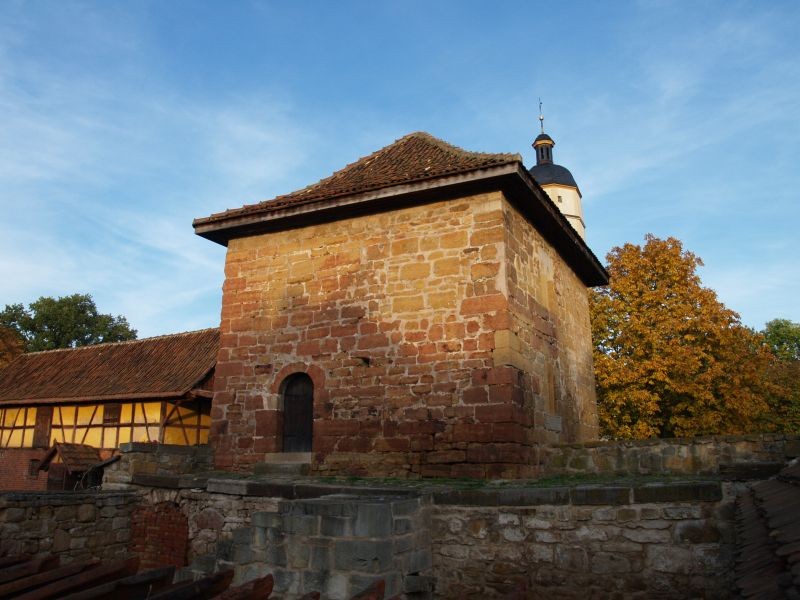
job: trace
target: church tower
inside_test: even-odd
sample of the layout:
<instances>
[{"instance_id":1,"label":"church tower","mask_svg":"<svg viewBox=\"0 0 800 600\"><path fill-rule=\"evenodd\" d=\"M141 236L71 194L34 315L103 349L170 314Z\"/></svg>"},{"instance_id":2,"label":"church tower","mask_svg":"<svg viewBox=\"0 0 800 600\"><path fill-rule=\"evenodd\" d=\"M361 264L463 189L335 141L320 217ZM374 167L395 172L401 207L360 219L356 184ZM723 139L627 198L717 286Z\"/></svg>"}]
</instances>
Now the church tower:
<instances>
[{"instance_id":1,"label":"church tower","mask_svg":"<svg viewBox=\"0 0 800 600\"><path fill-rule=\"evenodd\" d=\"M529 170L530 173L566 217L581 237L585 239L585 229L581 201L581 193L570 171L564 167L553 162L553 148L555 143L551 137L544 132L543 122L544 118L541 112L541 101L539 119L542 132L537 136L532 145L536 153L536 165Z\"/></svg>"}]
</instances>

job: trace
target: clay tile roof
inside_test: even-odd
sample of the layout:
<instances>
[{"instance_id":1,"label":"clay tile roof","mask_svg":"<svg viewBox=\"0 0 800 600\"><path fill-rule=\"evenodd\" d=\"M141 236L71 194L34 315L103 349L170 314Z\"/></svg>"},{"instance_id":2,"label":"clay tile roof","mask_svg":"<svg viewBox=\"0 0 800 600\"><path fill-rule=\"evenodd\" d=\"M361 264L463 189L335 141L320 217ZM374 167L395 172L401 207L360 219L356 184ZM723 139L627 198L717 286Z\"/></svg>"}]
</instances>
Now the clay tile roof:
<instances>
[{"instance_id":1,"label":"clay tile roof","mask_svg":"<svg viewBox=\"0 0 800 600\"><path fill-rule=\"evenodd\" d=\"M800 462L781 471L775 478L757 483L751 489L744 491L737 501L737 545L736 584L742 598L775 599L800 597Z\"/></svg>"},{"instance_id":2,"label":"clay tile roof","mask_svg":"<svg viewBox=\"0 0 800 600\"><path fill-rule=\"evenodd\" d=\"M40 470L48 470L49 466L57 454L69 473L85 472L94 466L103 462L98 449L87 445L68 443L56 443L46 454L40 466Z\"/></svg>"},{"instance_id":3,"label":"clay tile roof","mask_svg":"<svg viewBox=\"0 0 800 600\"><path fill-rule=\"evenodd\" d=\"M175 397L183 395L204 379L214 366L219 345L219 330L215 328L125 342L101 344L76 348L45 351L21 355L0 371L0 403L32 403L112 399L130 399L152 397Z\"/></svg>"},{"instance_id":4,"label":"clay tile roof","mask_svg":"<svg viewBox=\"0 0 800 600\"><path fill-rule=\"evenodd\" d=\"M421 181L517 162L522 163L520 154L498 154L470 152L447 143L425 132L415 132L402 137L391 144L347 166L328 177L303 189L262 202L214 214L208 217L195 219L194 224L208 224L234 217L274 211L289 206L304 204Z\"/></svg>"}]
</instances>

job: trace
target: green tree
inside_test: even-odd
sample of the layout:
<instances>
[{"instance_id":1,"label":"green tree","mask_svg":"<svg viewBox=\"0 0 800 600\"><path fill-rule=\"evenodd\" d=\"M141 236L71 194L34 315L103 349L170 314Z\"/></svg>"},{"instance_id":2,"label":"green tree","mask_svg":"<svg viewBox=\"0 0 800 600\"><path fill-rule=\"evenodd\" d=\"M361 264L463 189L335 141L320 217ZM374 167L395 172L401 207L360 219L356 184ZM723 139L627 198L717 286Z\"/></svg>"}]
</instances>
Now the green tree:
<instances>
[{"instance_id":1,"label":"green tree","mask_svg":"<svg viewBox=\"0 0 800 600\"><path fill-rule=\"evenodd\" d=\"M765 423L772 429L780 432L796 434L800 433L800 324L784 319L774 319L766 324L763 335L775 356L768 371L768 380L772 387L768 399L770 409L765 418Z\"/></svg>"},{"instance_id":2,"label":"green tree","mask_svg":"<svg viewBox=\"0 0 800 600\"><path fill-rule=\"evenodd\" d=\"M776 356L782 360L800 360L800 323L795 323L787 319L774 319L766 324L763 334L767 342Z\"/></svg>"},{"instance_id":3,"label":"green tree","mask_svg":"<svg viewBox=\"0 0 800 600\"><path fill-rule=\"evenodd\" d=\"M766 411L767 382L765 376L771 355L761 336L741 324L738 315L724 306L712 290L703 286L696 270L702 263L700 258L684 249L676 238L660 239L648 234L644 246L629 244L613 249L607 256L610 285L592 292L590 302L600 425L605 435L620 438L672 437L722 433L744 433L752 430Z\"/></svg>"},{"instance_id":4,"label":"green tree","mask_svg":"<svg viewBox=\"0 0 800 600\"><path fill-rule=\"evenodd\" d=\"M75 294L58 298L41 297L26 308L22 303L7 305L0 315L0 325L16 330L25 341L25 348L27 352L35 351L82 346L106 342L112 342L136 339L136 331L130 327L125 317L99 313L91 296L87 294Z\"/></svg>"}]
</instances>

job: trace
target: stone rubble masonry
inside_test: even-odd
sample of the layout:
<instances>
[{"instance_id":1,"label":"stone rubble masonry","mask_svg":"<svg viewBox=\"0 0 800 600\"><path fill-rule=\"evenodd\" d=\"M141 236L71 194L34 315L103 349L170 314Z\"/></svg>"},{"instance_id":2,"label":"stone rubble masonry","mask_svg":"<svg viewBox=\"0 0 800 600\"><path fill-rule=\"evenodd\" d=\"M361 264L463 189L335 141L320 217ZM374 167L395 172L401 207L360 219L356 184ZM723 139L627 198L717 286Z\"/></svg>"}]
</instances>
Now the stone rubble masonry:
<instances>
[{"instance_id":1,"label":"stone rubble masonry","mask_svg":"<svg viewBox=\"0 0 800 600\"><path fill-rule=\"evenodd\" d=\"M595 487L593 495L569 494L552 505L544 495L523 505L477 506L434 504L431 520L437 598L498 598L515 597L582 599L588 598L665 599L701 598L722 599L731 597L733 565L733 497L729 490L721 499L717 483L717 494L693 489L687 483L682 490L669 485L635 489L620 497L618 489Z\"/></svg>"},{"instance_id":2,"label":"stone rubble masonry","mask_svg":"<svg viewBox=\"0 0 800 600\"><path fill-rule=\"evenodd\" d=\"M431 482L419 490L399 487L382 491L345 485L209 479L205 489L145 488L140 501L151 506L173 501L189 519L190 564L180 575L188 579L223 568L235 568L237 583L274 573L277 587L289 599L313 588L333 597L346 597L382 577L392 591L399 590L409 598L507 597L514 592L524 597L727 598L730 592L733 555L733 498L745 483L712 481L683 481L545 486L503 484L480 487L461 487ZM290 500L274 497L279 492L294 497Z\"/></svg>"},{"instance_id":3,"label":"stone rubble masonry","mask_svg":"<svg viewBox=\"0 0 800 600\"><path fill-rule=\"evenodd\" d=\"M61 557L62 562L100 558L104 560L128 557L131 534L131 514L137 502L138 494L126 492L9 492L0 495L0 554L53 554Z\"/></svg>"},{"instance_id":4,"label":"stone rubble masonry","mask_svg":"<svg viewBox=\"0 0 800 600\"><path fill-rule=\"evenodd\" d=\"M275 579L275 591L285 598L298 598L309 592L318 591L331 600L344 600L362 592L378 581L385 581L387 598L403 593L408 598L430 597L433 581L431 543L428 520L428 502L418 497L382 497L331 495L313 499L282 501L277 512L259 512L252 515L251 526L234 531L232 544L219 544L214 554L196 559L182 577L199 576L224 567L235 566L235 582L245 582L272 573Z\"/></svg>"},{"instance_id":5,"label":"stone rubble masonry","mask_svg":"<svg viewBox=\"0 0 800 600\"><path fill-rule=\"evenodd\" d=\"M269 453L282 451L281 383L292 373L308 373L314 384L313 467L317 472L406 477L433 476L511 478L536 476L535 444L559 441L577 442L597 438L597 426L586 288L558 254L498 191L344 220L230 240L228 247L221 319L221 346L216 367L211 436L216 468L249 471Z\"/></svg>"},{"instance_id":6,"label":"stone rubble masonry","mask_svg":"<svg viewBox=\"0 0 800 600\"><path fill-rule=\"evenodd\" d=\"M800 436L776 434L760 434L740 436L719 436L621 441L599 441L580 444L562 444L540 447L541 472L543 476L566 475L719 475L746 479L763 478L775 474L789 460L800 456Z\"/></svg>"}]
</instances>

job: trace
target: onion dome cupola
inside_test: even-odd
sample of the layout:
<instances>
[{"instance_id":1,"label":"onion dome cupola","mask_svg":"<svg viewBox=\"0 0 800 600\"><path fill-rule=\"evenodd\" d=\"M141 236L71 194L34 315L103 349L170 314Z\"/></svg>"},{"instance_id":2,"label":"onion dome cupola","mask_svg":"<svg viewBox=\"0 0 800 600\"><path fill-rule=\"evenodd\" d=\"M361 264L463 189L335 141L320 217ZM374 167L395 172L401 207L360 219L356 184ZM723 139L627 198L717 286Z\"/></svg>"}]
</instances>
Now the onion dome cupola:
<instances>
[{"instance_id":1,"label":"onion dome cupola","mask_svg":"<svg viewBox=\"0 0 800 600\"><path fill-rule=\"evenodd\" d=\"M585 239L585 227L583 216L580 191L574 178L568 169L553 162L553 149L555 142L544 130L543 124L544 118L541 112L541 101L539 120L540 120L541 132L535 139L532 145L536 153L536 165L529 170L530 173L536 181L544 190L581 237Z\"/></svg>"}]
</instances>

